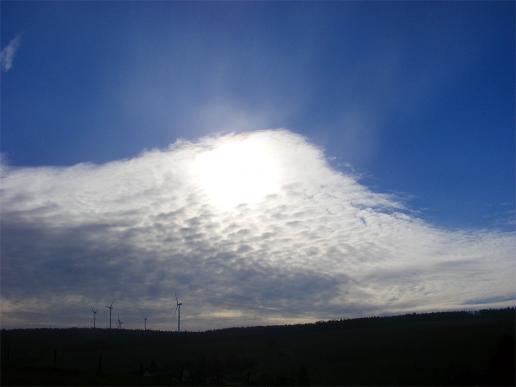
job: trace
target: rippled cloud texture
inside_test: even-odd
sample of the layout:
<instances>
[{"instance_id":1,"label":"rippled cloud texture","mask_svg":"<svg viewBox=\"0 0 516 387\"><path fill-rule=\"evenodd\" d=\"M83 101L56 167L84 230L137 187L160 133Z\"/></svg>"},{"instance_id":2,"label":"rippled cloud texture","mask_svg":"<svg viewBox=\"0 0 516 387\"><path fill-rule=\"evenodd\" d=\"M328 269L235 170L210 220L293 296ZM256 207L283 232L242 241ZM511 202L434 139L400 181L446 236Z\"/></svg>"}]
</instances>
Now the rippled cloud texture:
<instances>
[{"instance_id":1,"label":"rippled cloud texture","mask_svg":"<svg viewBox=\"0 0 516 387\"><path fill-rule=\"evenodd\" d=\"M100 309L97 326L106 326L108 313L104 306L112 301L126 328L140 328L146 315L152 328L174 329L174 292L178 293L184 303L182 314L185 329L192 330L230 326L303 322L334 318L428 310L456 309L514 304L516 292L512 281L516 274L514 233L484 230L447 230L420 220L395 197L370 191L356 177L332 169L321 150L288 130L271 130L199 139L195 142L179 141L165 150L148 151L134 158L99 165L81 164L69 167L17 168L2 165L1 289L2 293L2 326L89 326L91 305Z\"/></svg>"}]
</instances>

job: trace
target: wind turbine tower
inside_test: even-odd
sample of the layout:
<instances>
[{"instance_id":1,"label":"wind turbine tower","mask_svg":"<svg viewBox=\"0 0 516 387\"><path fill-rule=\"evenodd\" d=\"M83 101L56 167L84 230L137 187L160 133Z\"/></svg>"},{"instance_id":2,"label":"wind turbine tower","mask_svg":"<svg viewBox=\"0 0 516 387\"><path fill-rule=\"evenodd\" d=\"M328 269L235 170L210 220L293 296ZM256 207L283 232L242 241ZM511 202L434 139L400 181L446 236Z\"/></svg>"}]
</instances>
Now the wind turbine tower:
<instances>
[{"instance_id":1,"label":"wind turbine tower","mask_svg":"<svg viewBox=\"0 0 516 387\"><path fill-rule=\"evenodd\" d=\"M96 326L96 317L97 309L96 309L92 307L91 310L93 314L93 327L95 330Z\"/></svg>"},{"instance_id":2,"label":"wind turbine tower","mask_svg":"<svg viewBox=\"0 0 516 387\"><path fill-rule=\"evenodd\" d=\"M149 318L145 317L144 317L144 329L146 332L147 328L146 329L147 320Z\"/></svg>"},{"instance_id":3,"label":"wind turbine tower","mask_svg":"<svg viewBox=\"0 0 516 387\"><path fill-rule=\"evenodd\" d=\"M182 303L178 301L177 294L175 295L176 301L176 310L178 318L177 323L177 331L180 332L180 315Z\"/></svg>"},{"instance_id":4,"label":"wind turbine tower","mask_svg":"<svg viewBox=\"0 0 516 387\"><path fill-rule=\"evenodd\" d=\"M119 316L119 314L117 319L118 325L118 329L122 329L123 323L120 319Z\"/></svg>"},{"instance_id":5,"label":"wind turbine tower","mask_svg":"<svg viewBox=\"0 0 516 387\"><path fill-rule=\"evenodd\" d=\"M104 306L109 309L109 327L111 330L112 325L111 324L112 320L112 316L113 302L108 306Z\"/></svg>"}]
</instances>

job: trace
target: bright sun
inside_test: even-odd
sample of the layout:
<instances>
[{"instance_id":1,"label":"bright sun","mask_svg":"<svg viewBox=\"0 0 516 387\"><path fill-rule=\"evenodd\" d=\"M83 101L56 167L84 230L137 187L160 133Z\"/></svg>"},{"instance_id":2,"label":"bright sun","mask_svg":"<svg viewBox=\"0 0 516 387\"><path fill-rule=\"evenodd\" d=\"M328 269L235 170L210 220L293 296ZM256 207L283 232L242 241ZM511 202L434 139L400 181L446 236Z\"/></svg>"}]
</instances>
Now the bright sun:
<instances>
[{"instance_id":1,"label":"bright sun","mask_svg":"<svg viewBox=\"0 0 516 387\"><path fill-rule=\"evenodd\" d=\"M266 196L278 190L279 178L279 166L275 156L264 139L244 136L236 136L225 140L214 148L199 155L195 164L196 178L201 188L208 196L213 204L220 209L228 210L242 203L253 204L258 202Z\"/></svg>"}]
</instances>

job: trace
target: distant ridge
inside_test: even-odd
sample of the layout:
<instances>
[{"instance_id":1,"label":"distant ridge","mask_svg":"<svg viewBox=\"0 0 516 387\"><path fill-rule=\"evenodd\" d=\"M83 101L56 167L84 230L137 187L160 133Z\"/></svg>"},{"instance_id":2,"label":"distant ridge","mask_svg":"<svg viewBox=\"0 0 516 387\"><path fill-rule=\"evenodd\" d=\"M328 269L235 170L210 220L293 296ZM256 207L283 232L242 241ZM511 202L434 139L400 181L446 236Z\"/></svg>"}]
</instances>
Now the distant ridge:
<instances>
[{"instance_id":1,"label":"distant ridge","mask_svg":"<svg viewBox=\"0 0 516 387\"><path fill-rule=\"evenodd\" d=\"M516 305L502 308L490 308L474 310L443 311L423 312L414 312L386 315L374 315L363 317L342 318L333 320L322 320L314 322L304 323L282 324L243 326L238 326L210 329L198 331L192 331L184 330L180 333L194 333L217 332L229 330L264 328L291 327L304 327L316 325L327 324L331 325L338 323L365 321L384 319L382 320L393 319L406 319L413 320L430 318L438 316L440 317L457 318L461 317L466 318L472 315L482 315L488 313L490 314L499 312L503 313L510 312L516 313ZM2 331L41 330L55 330L78 329L88 330L93 328L91 327L70 326L72 327L47 327L25 328L2 328ZM170 330L154 329L146 329L151 332L177 333L177 329L172 327ZM124 331L130 331L141 332L145 329L139 328L123 328ZM110 329L108 328L96 327L97 330ZM115 332L118 330L112 330Z\"/></svg>"}]
</instances>

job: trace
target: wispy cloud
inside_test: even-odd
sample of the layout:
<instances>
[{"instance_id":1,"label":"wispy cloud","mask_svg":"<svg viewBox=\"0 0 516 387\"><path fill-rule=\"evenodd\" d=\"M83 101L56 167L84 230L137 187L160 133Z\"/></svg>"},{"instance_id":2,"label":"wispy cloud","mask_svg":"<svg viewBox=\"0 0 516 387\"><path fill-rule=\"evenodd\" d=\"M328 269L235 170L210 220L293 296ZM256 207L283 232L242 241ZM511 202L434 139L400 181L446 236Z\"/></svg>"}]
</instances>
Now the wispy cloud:
<instances>
[{"instance_id":1,"label":"wispy cloud","mask_svg":"<svg viewBox=\"0 0 516 387\"><path fill-rule=\"evenodd\" d=\"M165 150L152 150L132 159L97 165L83 164L67 167L16 168L3 165L1 204L1 259L2 323L6 326L57 325L84 325L88 323L89 304L102 305L113 300L127 327L139 326L142 315L150 315L154 327L173 328L174 291L182 297L185 329L203 329L224 326L308 321L382 313L463 308L514 303L515 233L484 230L451 230L438 227L414 216L399 198L371 191L355 177L330 168L322 151L297 134L283 129L204 138L195 142L179 141ZM226 158L232 152L227 143L245 146L239 156L254 152L259 164L251 166L229 158L218 163L212 156L222 148ZM214 178L225 184L214 189Z\"/></svg>"},{"instance_id":2,"label":"wispy cloud","mask_svg":"<svg viewBox=\"0 0 516 387\"><path fill-rule=\"evenodd\" d=\"M12 68L14 59L16 55L18 49L21 42L21 33L14 38L4 47L0 53L0 66L3 72L7 72Z\"/></svg>"}]
</instances>

